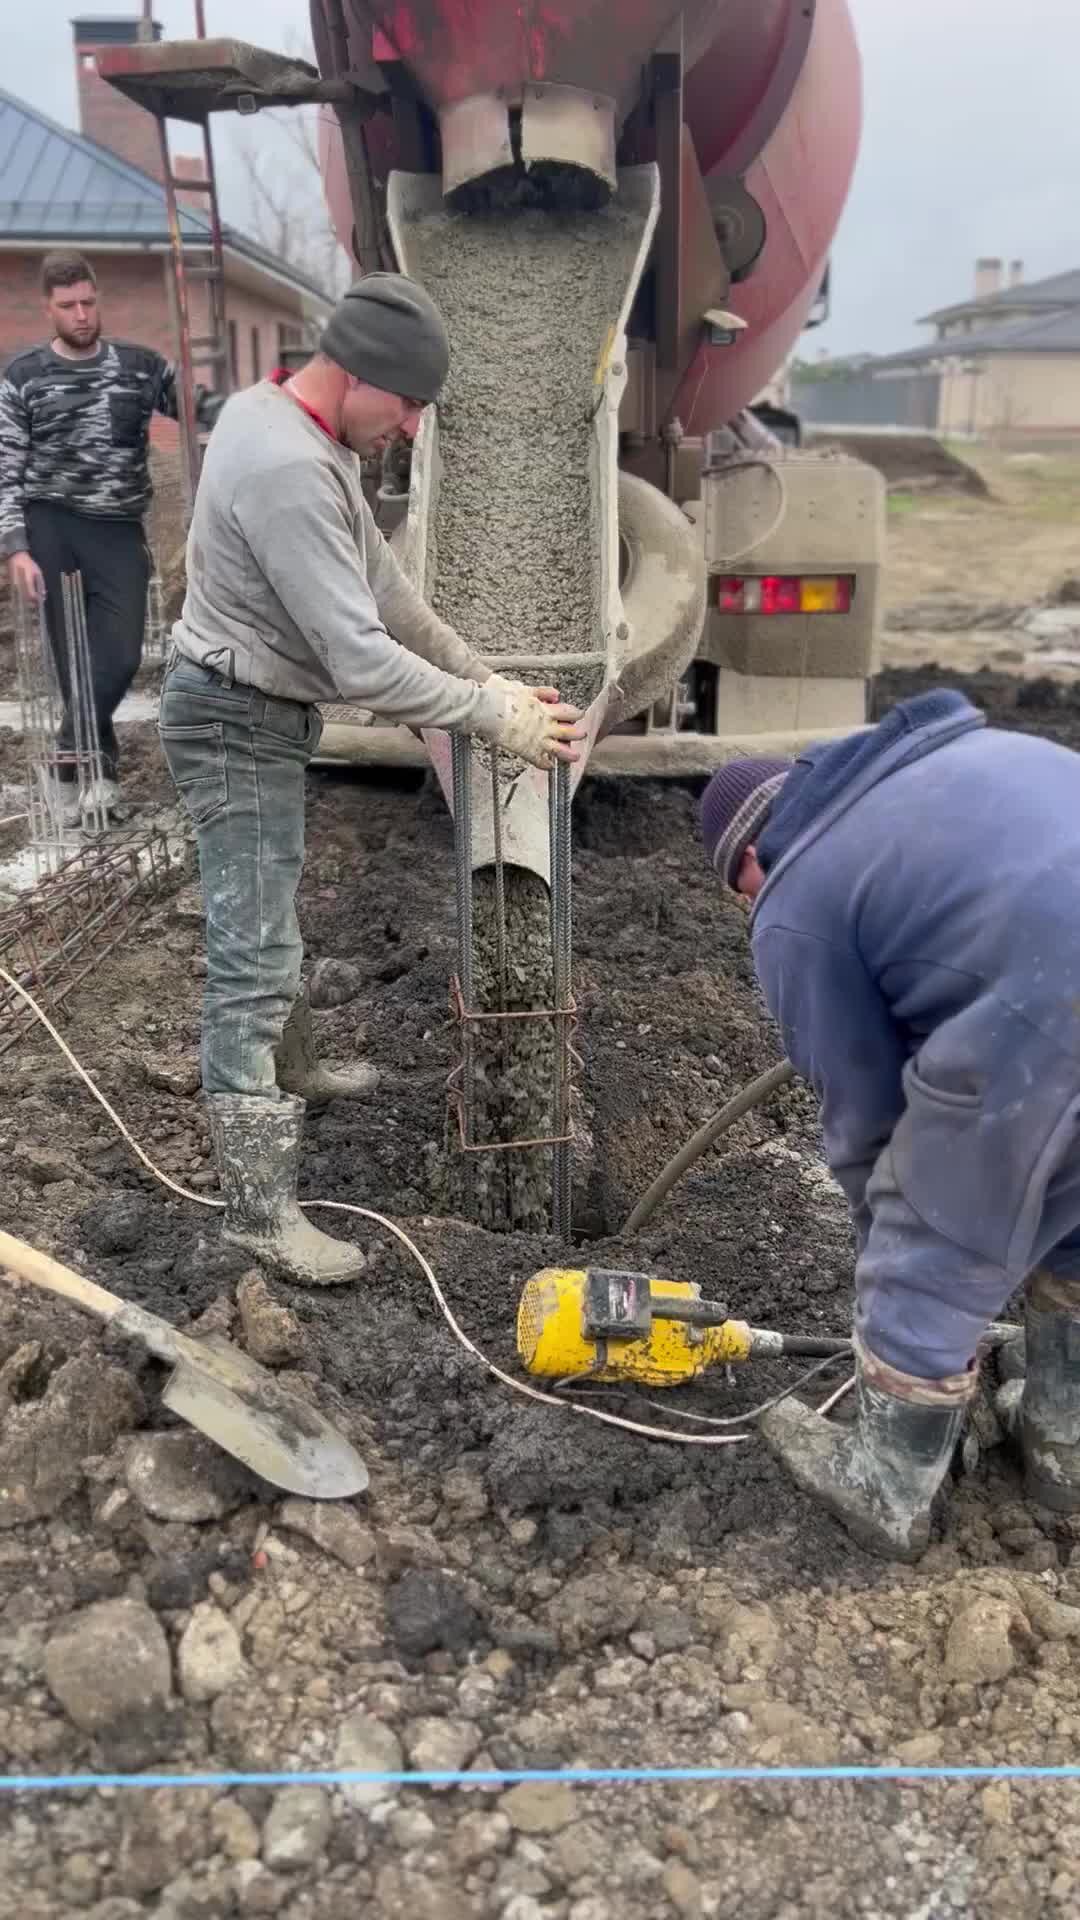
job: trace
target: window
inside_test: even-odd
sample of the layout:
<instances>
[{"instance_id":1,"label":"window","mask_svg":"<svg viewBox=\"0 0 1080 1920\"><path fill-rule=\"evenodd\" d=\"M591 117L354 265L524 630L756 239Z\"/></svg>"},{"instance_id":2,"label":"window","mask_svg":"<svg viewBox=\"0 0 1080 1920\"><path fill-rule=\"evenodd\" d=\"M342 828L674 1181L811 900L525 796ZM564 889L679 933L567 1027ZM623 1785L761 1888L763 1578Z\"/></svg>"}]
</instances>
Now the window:
<instances>
[{"instance_id":1,"label":"window","mask_svg":"<svg viewBox=\"0 0 1080 1920\"><path fill-rule=\"evenodd\" d=\"M276 326L277 338L277 358L278 364L292 369L304 358L301 327L295 324L278 321Z\"/></svg>"},{"instance_id":2,"label":"window","mask_svg":"<svg viewBox=\"0 0 1080 1920\"><path fill-rule=\"evenodd\" d=\"M261 353L260 330L258 325L252 325L251 330L251 370L253 383L261 378Z\"/></svg>"},{"instance_id":3,"label":"window","mask_svg":"<svg viewBox=\"0 0 1080 1920\"><path fill-rule=\"evenodd\" d=\"M238 332L236 320L228 320L228 351L230 376L232 387L236 388L240 385L239 376Z\"/></svg>"}]
</instances>

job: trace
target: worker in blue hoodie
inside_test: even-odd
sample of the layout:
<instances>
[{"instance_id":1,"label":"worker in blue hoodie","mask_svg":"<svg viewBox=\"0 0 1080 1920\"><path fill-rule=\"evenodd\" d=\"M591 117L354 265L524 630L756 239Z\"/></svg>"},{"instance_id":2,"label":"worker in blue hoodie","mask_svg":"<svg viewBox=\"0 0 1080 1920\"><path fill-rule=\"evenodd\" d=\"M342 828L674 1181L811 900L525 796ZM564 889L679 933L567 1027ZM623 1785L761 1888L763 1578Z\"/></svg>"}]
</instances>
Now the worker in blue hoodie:
<instances>
[{"instance_id":1,"label":"worker in blue hoodie","mask_svg":"<svg viewBox=\"0 0 1080 1920\"><path fill-rule=\"evenodd\" d=\"M1040 739L993 729L961 695L937 690L899 704L878 727L810 750L795 762L746 758L721 768L702 797L702 832L718 877L752 902L752 950L759 979L793 1065L818 1094L828 1164L851 1205L857 1236L856 1305L857 1421L845 1430L789 1398L762 1419L764 1437L804 1490L827 1506L864 1545L889 1557L916 1559L928 1542L932 1502L945 1477L976 1382L976 1343L1017 1287L1025 1283L1026 1369L1018 1424L1030 1497L1055 1511L1080 1512L1080 756Z\"/></svg>"}]
</instances>

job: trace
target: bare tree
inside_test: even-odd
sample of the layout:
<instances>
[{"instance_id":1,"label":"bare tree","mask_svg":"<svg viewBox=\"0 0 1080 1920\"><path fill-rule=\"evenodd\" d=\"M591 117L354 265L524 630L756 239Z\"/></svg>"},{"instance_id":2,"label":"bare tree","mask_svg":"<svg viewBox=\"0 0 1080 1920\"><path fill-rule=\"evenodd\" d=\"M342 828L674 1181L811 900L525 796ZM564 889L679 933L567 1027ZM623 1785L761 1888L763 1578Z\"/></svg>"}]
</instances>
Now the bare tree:
<instances>
[{"instance_id":1,"label":"bare tree","mask_svg":"<svg viewBox=\"0 0 1080 1920\"><path fill-rule=\"evenodd\" d=\"M337 241L323 195L315 111L306 109L285 109L260 114L254 127L247 121L234 131L231 145L246 199L245 223L262 245L319 285L331 298L343 292L352 277L350 262Z\"/></svg>"},{"instance_id":2,"label":"bare tree","mask_svg":"<svg viewBox=\"0 0 1080 1920\"><path fill-rule=\"evenodd\" d=\"M336 239L323 193L318 150L318 114L313 107L264 111L232 128L229 153L238 170L245 206L243 222L261 243L321 287L332 298L342 293L354 277L355 268ZM313 47L293 30L286 35L283 52L314 66Z\"/></svg>"}]
</instances>

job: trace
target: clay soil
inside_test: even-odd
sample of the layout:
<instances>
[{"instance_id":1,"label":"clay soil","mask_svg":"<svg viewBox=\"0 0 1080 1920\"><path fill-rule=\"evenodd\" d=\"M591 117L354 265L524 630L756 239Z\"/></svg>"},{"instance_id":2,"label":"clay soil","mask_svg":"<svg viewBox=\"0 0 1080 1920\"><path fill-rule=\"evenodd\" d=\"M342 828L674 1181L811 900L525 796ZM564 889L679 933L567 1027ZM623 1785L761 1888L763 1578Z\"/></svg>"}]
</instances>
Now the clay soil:
<instances>
[{"instance_id":1,"label":"clay soil","mask_svg":"<svg viewBox=\"0 0 1080 1920\"><path fill-rule=\"evenodd\" d=\"M293 1320L287 1378L317 1399L366 1454L372 1487L351 1505L352 1545L316 1544L264 1483L242 1479L203 1521L147 1510L131 1472L132 1448L167 1440L160 1372L68 1310L14 1285L0 1295L0 1752L6 1772L409 1766L1071 1762L1080 1725L1074 1650L1080 1592L1073 1528L1027 1508L1009 1458L985 1454L950 1492L938 1541L913 1571L873 1562L796 1492L756 1440L715 1448L658 1443L515 1397L455 1344L420 1273L384 1229L349 1216L322 1216L369 1250L369 1278L325 1296L274 1288ZM702 863L690 788L589 781L575 804L575 930L581 1141L574 1241L487 1232L437 1215L454 1033L446 1012L453 948L451 834L431 783L313 773L301 909L309 961L336 957L359 970L354 999L315 1018L327 1058L363 1051L384 1075L374 1099L310 1116L301 1191L391 1215L429 1257L460 1325L494 1361L512 1367L514 1314L523 1280L543 1264L600 1262L684 1277L757 1324L843 1334L852 1312L852 1246L844 1207L821 1162L812 1100L795 1087L746 1120L632 1242L618 1228L640 1192L689 1132L778 1053L752 981L743 912L719 895ZM334 1793L283 1803L269 1787L7 1797L0 1804L0 1866L22 1920L84 1912L102 1920L279 1913L302 1920L409 1914L439 1920L663 1920L663 1916L1014 1916L1075 1912L1080 1829L1068 1786L903 1783L653 1787ZM173 1320L251 1333L234 1304L245 1261L218 1246L213 1214L152 1181L43 1035L0 1059L6 1227ZM204 943L189 879L69 1002L69 1043L158 1166L211 1201L216 1193L195 1074ZM55 1642L94 1605L127 1597L165 1632L177 1688L153 1713L70 1717L53 1688ZM995 720L1080 746L1080 694L989 672L964 683ZM692 1433L673 1410L728 1419L795 1379L792 1367L758 1367L649 1406L608 1395L592 1403ZM184 1649L210 1620L242 1663L197 1684ZM141 797L154 805L168 793L149 730L137 749ZM885 675L879 703L955 675Z\"/></svg>"}]
</instances>

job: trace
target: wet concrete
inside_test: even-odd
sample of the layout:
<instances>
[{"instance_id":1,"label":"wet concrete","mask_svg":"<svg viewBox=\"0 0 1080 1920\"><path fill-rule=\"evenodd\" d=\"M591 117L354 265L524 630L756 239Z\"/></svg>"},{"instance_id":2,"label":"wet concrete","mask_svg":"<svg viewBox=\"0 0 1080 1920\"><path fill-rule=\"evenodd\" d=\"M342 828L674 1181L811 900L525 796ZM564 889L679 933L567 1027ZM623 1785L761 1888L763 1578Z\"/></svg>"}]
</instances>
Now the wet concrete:
<instances>
[{"instance_id":1,"label":"wet concrete","mask_svg":"<svg viewBox=\"0 0 1080 1920\"><path fill-rule=\"evenodd\" d=\"M417 270L445 313L453 348L450 374L440 410L442 476L434 526L435 607L482 652L600 652L597 537L589 458L596 366L618 313L640 239L640 221L616 202L603 210L571 214L519 210L512 219L442 212L419 219L411 239Z\"/></svg>"}]
</instances>

